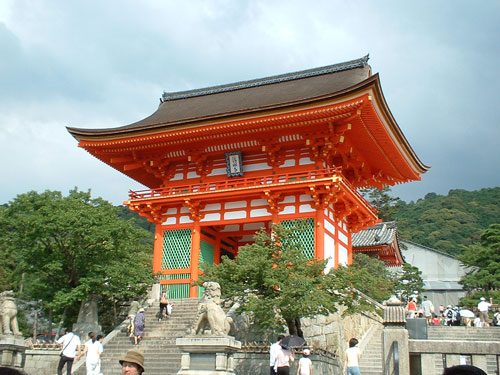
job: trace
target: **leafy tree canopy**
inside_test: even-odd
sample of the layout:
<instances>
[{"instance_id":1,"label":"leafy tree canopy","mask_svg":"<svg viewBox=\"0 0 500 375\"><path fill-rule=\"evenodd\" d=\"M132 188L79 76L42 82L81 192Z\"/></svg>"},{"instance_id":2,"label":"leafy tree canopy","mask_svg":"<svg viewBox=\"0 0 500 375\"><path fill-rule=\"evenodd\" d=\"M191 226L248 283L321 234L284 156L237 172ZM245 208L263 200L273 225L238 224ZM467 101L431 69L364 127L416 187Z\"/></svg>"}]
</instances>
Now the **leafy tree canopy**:
<instances>
[{"instance_id":1,"label":"leafy tree canopy","mask_svg":"<svg viewBox=\"0 0 500 375\"><path fill-rule=\"evenodd\" d=\"M366 188L360 189L360 193L366 198L377 211L379 218L385 221L390 221L394 220L399 204L404 203L397 197L392 197L390 194L391 191L389 186L387 186L382 189L372 188Z\"/></svg>"},{"instance_id":2,"label":"leafy tree canopy","mask_svg":"<svg viewBox=\"0 0 500 375\"><path fill-rule=\"evenodd\" d=\"M442 251L455 256L461 254L465 246L471 245L479 240L481 232L493 223L500 223L500 187L482 189L478 191L467 191L459 189L450 190L448 195L439 195L435 193L428 193L424 198L414 202L405 203L397 198L391 198L390 189L387 187L382 190L374 189L366 189L359 191L378 209L380 217L385 221L397 220L399 235L403 238Z\"/></svg>"},{"instance_id":3,"label":"leafy tree canopy","mask_svg":"<svg viewBox=\"0 0 500 375\"><path fill-rule=\"evenodd\" d=\"M331 270L328 274L324 274L326 262L305 257L300 239L301 226L288 229L281 225L275 225L271 235L263 229L254 236L255 242L244 246L239 249L238 255L234 260L224 257L219 265L206 265L200 281L216 281L220 284L223 298L237 300L240 304L240 310L251 314L262 329L282 330L286 325L290 333L301 335L299 319L303 317L311 317L336 312L340 305L346 306L349 313L369 308L358 299L358 293L353 287L368 287L367 292L377 291L379 297L383 299L386 295L378 289L391 289L376 277L385 273L372 273L362 267L341 267L337 270ZM361 272L364 278L360 279Z\"/></svg>"},{"instance_id":4,"label":"leafy tree canopy","mask_svg":"<svg viewBox=\"0 0 500 375\"><path fill-rule=\"evenodd\" d=\"M424 282L421 276L422 272L416 267L408 263L404 263L400 271L396 274L394 279L395 283L395 288L396 292L400 299L405 304L409 302L411 296L416 295L421 295L424 287Z\"/></svg>"},{"instance_id":5,"label":"leafy tree canopy","mask_svg":"<svg viewBox=\"0 0 500 375\"><path fill-rule=\"evenodd\" d=\"M377 301L382 302L388 299L394 292L395 285L392 274L389 271L384 262L364 254L359 253L354 255L352 264L348 266L342 266L332 272L338 277L347 273L350 277L343 277L343 279L349 280L351 286L356 289Z\"/></svg>"},{"instance_id":6,"label":"leafy tree canopy","mask_svg":"<svg viewBox=\"0 0 500 375\"><path fill-rule=\"evenodd\" d=\"M74 188L66 198L58 191L47 191L43 193L31 192L20 195L0 211L0 238L3 253L14 254L15 263L9 267L10 273L3 283L10 283L10 287L16 287L22 282L24 286L24 293L34 299L42 301L44 308L60 314L67 312L75 313L74 306L79 306L91 293L102 297L103 303L113 307L116 302L144 292L153 280L151 264L152 235L144 230L136 227L131 221L124 221L118 217L116 208L100 198L92 199L89 192L81 192ZM69 314L68 323L74 322L76 315Z\"/></svg>"},{"instance_id":7,"label":"leafy tree canopy","mask_svg":"<svg viewBox=\"0 0 500 375\"><path fill-rule=\"evenodd\" d=\"M461 303L470 306L474 306L480 297L493 298L497 304L500 299L500 224L491 224L481 235L480 242L467 247L463 254L457 258L469 269L466 275L462 278L460 282L469 293L467 297L461 300Z\"/></svg>"}]
</instances>

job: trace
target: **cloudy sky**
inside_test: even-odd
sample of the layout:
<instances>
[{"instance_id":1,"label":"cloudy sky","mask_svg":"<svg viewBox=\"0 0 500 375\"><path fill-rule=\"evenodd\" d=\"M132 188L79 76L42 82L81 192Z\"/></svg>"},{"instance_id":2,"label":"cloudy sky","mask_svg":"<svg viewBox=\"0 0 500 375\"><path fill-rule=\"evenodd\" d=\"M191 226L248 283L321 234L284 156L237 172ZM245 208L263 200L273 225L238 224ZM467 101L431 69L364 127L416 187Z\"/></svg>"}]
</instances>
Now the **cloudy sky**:
<instances>
[{"instance_id":1,"label":"cloudy sky","mask_svg":"<svg viewBox=\"0 0 500 375\"><path fill-rule=\"evenodd\" d=\"M27 191L59 190L65 193L76 186L117 204L125 200L129 189L142 189L140 185L79 149L65 127L101 128L125 125L142 119L156 110L161 93L205 87L317 67L359 58L369 53L372 70L379 73L385 96L400 127L421 160L432 168L418 181L393 188L394 194L407 201L421 198L430 192L446 195L450 189L476 190L500 185L500 118L498 65L500 60L500 2L485 0L476 2L456 0L428 1L374 1L216 0L212 1L124 0L0 0L0 174L1 178L0 205Z\"/></svg>"}]
</instances>

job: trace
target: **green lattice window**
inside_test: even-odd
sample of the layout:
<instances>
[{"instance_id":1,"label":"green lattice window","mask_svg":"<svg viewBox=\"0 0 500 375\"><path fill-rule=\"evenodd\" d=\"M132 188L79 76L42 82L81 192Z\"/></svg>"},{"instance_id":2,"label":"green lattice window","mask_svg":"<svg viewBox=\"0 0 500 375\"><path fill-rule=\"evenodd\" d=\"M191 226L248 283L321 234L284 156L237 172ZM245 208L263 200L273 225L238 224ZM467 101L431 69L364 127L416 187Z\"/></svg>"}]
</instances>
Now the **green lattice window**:
<instances>
[{"instance_id":1,"label":"green lattice window","mask_svg":"<svg viewBox=\"0 0 500 375\"><path fill-rule=\"evenodd\" d=\"M200 269L203 270L203 264L213 264L214 262L214 246L202 240L200 243Z\"/></svg>"},{"instance_id":2,"label":"green lattice window","mask_svg":"<svg viewBox=\"0 0 500 375\"><path fill-rule=\"evenodd\" d=\"M175 269L190 268L191 236L191 229L181 229L179 230L164 231L163 251L162 264L162 269Z\"/></svg>"},{"instance_id":3,"label":"green lattice window","mask_svg":"<svg viewBox=\"0 0 500 375\"><path fill-rule=\"evenodd\" d=\"M181 283L175 284L162 285L162 291L166 290L169 299L189 298L189 287L190 287L189 283ZM172 280L189 279L191 274L176 274L174 275L161 275L160 278L162 280Z\"/></svg>"},{"instance_id":4,"label":"green lattice window","mask_svg":"<svg viewBox=\"0 0 500 375\"><path fill-rule=\"evenodd\" d=\"M305 225L306 229L300 235L300 239L303 245L304 249L304 255L311 258L315 257L315 234L314 219L311 218L302 220L305 221ZM288 229L295 227L297 224L298 220L287 220L280 222L284 227Z\"/></svg>"}]
</instances>

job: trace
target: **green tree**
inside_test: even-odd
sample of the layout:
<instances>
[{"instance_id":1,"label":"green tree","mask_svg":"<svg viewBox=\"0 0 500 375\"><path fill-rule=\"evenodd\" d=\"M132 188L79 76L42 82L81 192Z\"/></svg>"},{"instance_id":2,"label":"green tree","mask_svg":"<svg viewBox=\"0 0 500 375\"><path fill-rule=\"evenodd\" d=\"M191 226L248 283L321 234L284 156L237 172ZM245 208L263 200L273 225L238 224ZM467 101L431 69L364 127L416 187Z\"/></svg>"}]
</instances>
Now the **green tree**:
<instances>
[{"instance_id":1,"label":"green tree","mask_svg":"<svg viewBox=\"0 0 500 375\"><path fill-rule=\"evenodd\" d=\"M474 306L480 297L493 298L497 303L500 299L500 224L492 224L487 229L482 232L479 243L467 247L463 254L457 258L468 268L466 275L459 281L469 293L460 303L469 306Z\"/></svg>"},{"instance_id":2,"label":"green tree","mask_svg":"<svg viewBox=\"0 0 500 375\"><path fill-rule=\"evenodd\" d=\"M3 241L4 242L0 242L0 290L11 290L15 288L15 279L14 272L16 268L16 260L15 253L8 248L7 243ZM6 228L0 227L0 239L5 237L6 232ZM2 205L0 208L0 218L6 209L6 206Z\"/></svg>"},{"instance_id":3,"label":"green tree","mask_svg":"<svg viewBox=\"0 0 500 375\"><path fill-rule=\"evenodd\" d=\"M341 266L337 269L333 271L336 277L340 277L345 280L349 280L351 287L363 293L379 302L386 300L394 293L395 284L389 271L384 262L364 254L358 253L354 255L352 264L348 266Z\"/></svg>"},{"instance_id":4,"label":"green tree","mask_svg":"<svg viewBox=\"0 0 500 375\"><path fill-rule=\"evenodd\" d=\"M385 186L385 187L381 189L375 188L366 188L360 189L360 193L366 198L377 211L379 217L384 221L391 221L395 219L395 215L398 209L399 204L401 204L401 200L397 197L392 197L390 194L391 190L389 186Z\"/></svg>"},{"instance_id":5,"label":"green tree","mask_svg":"<svg viewBox=\"0 0 500 375\"><path fill-rule=\"evenodd\" d=\"M357 272L337 272L335 269L324 275L326 261L321 261L305 256L300 238L301 226L288 229L281 225L275 225L271 235L262 229L254 236L255 242L241 247L235 260L224 257L219 265L206 266L204 275L200 279L200 283L207 281L217 281L221 286L222 296L226 299L231 299L240 303L240 310L251 314L261 329L281 330L287 325L290 334L302 335L300 328L300 318L329 314L337 311L340 305L347 307L346 314L369 308L359 300L358 292L352 287L356 283Z\"/></svg>"},{"instance_id":6,"label":"green tree","mask_svg":"<svg viewBox=\"0 0 500 375\"><path fill-rule=\"evenodd\" d=\"M24 283L24 293L35 300L41 300L45 311L64 317L68 325L74 322L81 302L87 299L91 293L102 297L102 303L113 310L117 301L127 299L137 294L142 294L153 280L152 269L152 234L134 226L131 221L124 221L117 216L116 208L101 198L92 199L89 192L80 192L75 188L65 198L60 192L48 191L41 194L34 192L19 195L0 212L0 231L1 241L7 251L15 255L17 283Z\"/></svg>"},{"instance_id":7,"label":"green tree","mask_svg":"<svg viewBox=\"0 0 500 375\"><path fill-rule=\"evenodd\" d=\"M416 294L421 295L424 286L424 282L421 276L422 272L416 267L408 263L404 263L400 272L397 273L394 280L395 282L395 289L400 299L404 303L408 303L412 295Z\"/></svg>"}]
</instances>

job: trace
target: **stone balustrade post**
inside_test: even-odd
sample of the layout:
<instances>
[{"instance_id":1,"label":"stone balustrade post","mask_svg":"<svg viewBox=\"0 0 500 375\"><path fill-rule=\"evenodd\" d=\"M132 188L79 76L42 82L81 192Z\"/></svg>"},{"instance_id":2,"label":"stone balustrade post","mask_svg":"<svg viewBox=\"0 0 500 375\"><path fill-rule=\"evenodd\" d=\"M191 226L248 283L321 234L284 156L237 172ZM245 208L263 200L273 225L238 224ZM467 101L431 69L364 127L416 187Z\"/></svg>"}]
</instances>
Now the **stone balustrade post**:
<instances>
[{"instance_id":1,"label":"stone balustrade post","mask_svg":"<svg viewBox=\"0 0 500 375\"><path fill-rule=\"evenodd\" d=\"M406 328L406 312L399 299L394 296L385 302L384 315L383 346L384 360L384 374L393 374L392 370L395 365L394 356L396 350L398 351L399 365L399 375L409 375L409 341L408 332ZM395 345L392 344L397 342L397 349L395 349Z\"/></svg>"}]
</instances>

